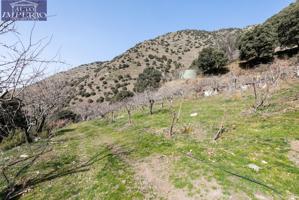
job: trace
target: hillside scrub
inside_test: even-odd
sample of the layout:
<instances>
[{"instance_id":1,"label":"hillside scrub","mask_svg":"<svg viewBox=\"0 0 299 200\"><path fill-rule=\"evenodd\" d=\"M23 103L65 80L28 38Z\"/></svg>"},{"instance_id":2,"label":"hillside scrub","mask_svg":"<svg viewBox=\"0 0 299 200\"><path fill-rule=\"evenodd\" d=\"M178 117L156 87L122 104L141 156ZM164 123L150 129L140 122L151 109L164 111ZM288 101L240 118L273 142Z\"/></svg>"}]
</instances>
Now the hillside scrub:
<instances>
[{"instance_id":1,"label":"hillside scrub","mask_svg":"<svg viewBox=\"0 0 299 200\"><path fill-rule=\"evenodd\" d=\"M278 39L281 45L285 47L292 47L296 46L299 47L299 6L297 6L297 9L292 10L289 14L289 16L282 19L281 22L278 27Z\"/></svg>"},{"instance_id":2,"label":"hillside scrub","mask_svg":"<svg viewBox=\"0 0 299 200\"><path fill-rule=\"evenodd\" d=\"M272 61L275 53L274 49L277 47L286 47L291 48L298 47L299 35L299 2L297 1L286 8L276 15L269 19L263 24L248 28L248 30L241 34L238 40L238 49L240 50L240 54L239 59L245 61L250 62L255 64Z\"/></svg>"}]
</instances>

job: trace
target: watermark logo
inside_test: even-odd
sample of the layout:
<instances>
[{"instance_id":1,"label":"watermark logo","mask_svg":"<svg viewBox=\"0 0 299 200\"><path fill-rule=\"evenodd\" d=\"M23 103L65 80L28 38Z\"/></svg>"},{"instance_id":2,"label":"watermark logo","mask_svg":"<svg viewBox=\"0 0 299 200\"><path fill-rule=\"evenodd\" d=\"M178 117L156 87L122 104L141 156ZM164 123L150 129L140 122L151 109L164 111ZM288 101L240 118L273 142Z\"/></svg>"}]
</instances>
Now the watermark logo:
<instances>
[{"instance_id":1,"label":"watermark logo","mask_svg":"<svg viewBox=\"0 0 299 200\"><path fill-rule=\"evenodd\" d=\"M1 0L1 17L2 21L46 21L47 19L47 0Z\"/></svg>"}]
</instances>

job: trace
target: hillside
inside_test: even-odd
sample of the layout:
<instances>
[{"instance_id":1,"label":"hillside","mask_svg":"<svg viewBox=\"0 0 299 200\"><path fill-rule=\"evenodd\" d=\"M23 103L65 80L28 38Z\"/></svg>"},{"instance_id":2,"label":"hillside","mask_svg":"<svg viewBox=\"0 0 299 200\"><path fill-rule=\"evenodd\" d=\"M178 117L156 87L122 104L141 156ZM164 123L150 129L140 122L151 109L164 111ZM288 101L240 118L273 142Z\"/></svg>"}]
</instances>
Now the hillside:
<instances>
[{"instance_id":1,"label":"hillside","mask_svg":"<svg viewBox=\"0 0 299 200\"><path fill-rule=\"evenodd\" d=\"M237 58L238 54L235 44L236 38L242 33L242 29L224 29L218 31L212 32L193 30L187 30L170 33L160 36L154 39L143 42L130 49L121 55L108 62L99 62L83 65L74 69L57 74L49 79L61 79L65 81L66 85L74 89L76 94L71 98L70 104L75 107L80 104L92 103L98 101L108 100L115 95L115 91L128 90L132 91L136 79L141 72L147 67L154 67L163 73L163 79L165 82L173 79L177 79L180 72L185 69L189 68L194 59L197 57L202 48L209 46L216 46L225 50L232 60Z\"/></svg>"},{"instance_id":2,"label":"hillside","mask_svg":"<svg viewBox=\"0 0 299 200\"><path fill-rule=\"evenodd\" d=\"M162 108L157 104L154 108L154 114L150 115L142 110L135 110L132 115L133 124L129 126L127 113L122 112L117 113L113 124L110 120L102 119L70 125L58 131L50 141L48 149L30 169L21 174L20 179L28 185L20 199L120 199L124 200L139 199L169 199L173 200L196 199L255 199L259 200L282 199L299 199L299 170L298 166L299 116L299 85L298 80L284 82L279 89L275 91L270 105L258 113L250 113L250 106L254 100L251 92L234 93L230 95L226 94L204 98L191 98L179 99L172 104L169 103ZM8 163L13 158L30 154L30 149L25 145L4 152L3 156ZM166 137L171 123L172 109L181 110L181 114L178 122L174 129L175 133L172 139ZM212 140L222 123L226 130L218 141ZM42 140L33 144L32 149L38 150L45 144L46 140ZM0 178L0 189L5 186L5 180Z\"/></svg>"},{"instance_id":3,"label":"hillside","mask_svg":"<svg viewBox=\"0 0 299 200\"><path fill-rule=\"evenodd\" d=\"M299 200L299 0L264 22L241 29L237 28L223 29L217 31L185 30L165 34L138 44L110 61L99 61L79 66L43 79L42 72L43 66L58 62L39 59L41 44L36 43L36 49L31 39L27 51L19 37L20 52L15 46L1 45L16 54L16 61L0 62L3 67L0 82L0 200L62 200L67 199L82 200L240 200ZM12 33L16 35L14 22L3 22L0 26L0 34ZM39 67L32 74L27 71L35 68L32 63ZM190 79L181 78L186 74L190 75ZM8 53L8 57L15 55Z\"/></svg>"},{"instance_id":4,"label":"hillside","mask_svg":"<svg viewBox=\"0 0 299 200\"><path fill-rule=\"evenodd\" d=\"M200 51L206 47L216 47L225 51L231 61L238 59L237 39L241 34L251 29L252 25L244 29L224 29L212 32L196 30L186 30L165 34L154 39L142 42L124 53L107 62L97 62L84 65L78 67L50 78L53 79L60 79L64 80L65 84L74 90L74 94L70 98L69 106L74 107L81 105L86 105L94 103L101 103L105 101L110 101L118 92L126 90L133 91L134 85L139 74L147 67L153 67L162 72L164 82L170 81L178 78L181 71L190 67L191 63L196 59ZM269 26L275 31L281 19L287 17L290 12L298 7L298 3L294 3L289 6L263 23L262 26Z\"/></svg>"},{"instance_id":5,"label":"hillside","mask_svg":"<svg viewBox=\"0 0 299 200\"><path fill-rule=\"evenodd\" d=\"M184 70L189 68L191 64L197 57L200 51L206 47L214 47L219 48L225 51L231 61L237 60L239 53L237 49L237 40L241 34L251 29L256 26L248 26L247 28L241 29L232 28L230 29L223 29L212 32L197 30L184 30L166 34L153 39L145 41L128 50L124 53L116 57L110 61L102 62L96 62L80 66L65 72L60 73L49 78L54 81L58 79L63 80L65 87L69 87L73 91L68 103L72 109L78 106L87 106L90 104L108 102L118 93L122 91L132 91L137 78L144 69L148 67L152 67L160 71L163 76L163 83L180 78L179 74ZM283 18L286 18L291 11L298 9L298 3L293 3L261 24L263 27L268 26L276 32L278 25ZM233 70L233 73L241 71L233 67L228 65L229 70ZM278 40L275 45L278 47Z\"/></svg>"}]
</instances>

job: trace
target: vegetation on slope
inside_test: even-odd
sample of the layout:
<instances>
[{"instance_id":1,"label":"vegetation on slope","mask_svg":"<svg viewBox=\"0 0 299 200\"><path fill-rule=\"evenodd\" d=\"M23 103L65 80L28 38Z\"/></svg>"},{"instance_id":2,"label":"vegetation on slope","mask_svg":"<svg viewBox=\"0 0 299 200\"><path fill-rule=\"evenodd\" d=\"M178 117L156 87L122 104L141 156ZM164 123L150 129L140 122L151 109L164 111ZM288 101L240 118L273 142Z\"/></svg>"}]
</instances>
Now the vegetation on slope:
<instances>
[{"instance_id":1,"label":"vegetation on slope","mask_svg":"<svg viewBox=\"0 0 299 200\"><path fill-rule=\"evenodd\" d=\"M261 62L267 62L274 58L275 50L276 47L285 47L292 48L296 47L299 43L299 2L297 2L292 4L277 14L272 17L264 23L260 25L253 27L246 31L240 36L239 41L240 59L256 63Z\"/></svg>"},{"instance_id":2,"label":"vegetation on slope","mask_svg":"<svg viewBox=\"0 0 299 200\"><path fill-rule=\"evenodd\" d=\"M135 164L156 155L170 158L171 162L167 164L166 169L170 172L166 178L176 189L186 191L190 197L199 197L205 194L206 188L197 186L196 181L204 178L209 182L216 180L219 185L209 189L214 190L222 189L222 199L237 194L243 197L257 198L257 194L278 199L286 199L299 196L299 168L288 157L291 141L299 140L298 101L299 88L297 82L288 85L275 94L269 106L255 114L248 113L248 109L254 101L253 97L248 94L228 96L224 95L200 99L187 99L183 101L178 101L173 105L175 109L181 108L181 114L172 139L168 139L163 135L169 128L171 121L171 114L168 107L160 108L156 107L153 116L139 111L132 114L133 125L128 126L126 113L120 113L113 123L106 120L96 120L72 125L59 131L50 142L52 150L42 156L42 160L36 163L33 168L23 173L20 178L30 184L22 199L141 199L148 195L155 199L166 197L152 189L142 187L136 176L138 172L134 169ZM7 161L29 150L26 145L5 152L2 156ZM214 142L213 137L222 122L226 130L220 139ZM249 163L261 167L258 171L248 168ZM4 189L5 183L1 178L0 189ZM41 141L31 148L38 148ZM199 113L191 118L191 113Z\"/></svg>"}]
</instances>

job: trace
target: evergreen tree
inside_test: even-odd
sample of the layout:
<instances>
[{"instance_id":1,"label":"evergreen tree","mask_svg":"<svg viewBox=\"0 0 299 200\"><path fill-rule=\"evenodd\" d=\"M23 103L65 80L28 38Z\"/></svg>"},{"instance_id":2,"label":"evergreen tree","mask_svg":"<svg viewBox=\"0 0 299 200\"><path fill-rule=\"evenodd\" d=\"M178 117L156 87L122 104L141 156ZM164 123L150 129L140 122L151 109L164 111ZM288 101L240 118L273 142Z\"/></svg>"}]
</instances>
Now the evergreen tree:
<instances>
[{"instance_id":1,"label":"evergreen tree","mask_svg":"<svg viewBox=\"0 0 299 200\"><path fill-rule=\"evenodd\" d=\"M224 67L228 62L228 58L224 52L216 49L210 47L203 49L199 54L198 59L194 60L191 67L196 67L200 69L204 74L215 74L219 73L223 71Z\"/></svg>"},{"instance_id":2,"label":"evergreen tree","mask_svg":"<svg viewBox=\"0 0 299 200\"><path fill-rule=\"evenodd\" d=\"M282 46L291 47L297 45L299 46L299 9L294 9L288 16L288 17L283 18L278 28L278 37L279 41Z\"/></svg>"},{"instance_id":3,"label":"evergreen tree","mask_svg":"<svg viewBox=\"0 0 299 200\"><path fill-rule=\"evenodd\" d=\"M160 71L155 69L151 67L147 68L140 74L134 87L134 91L137 92L143 92L148 89L152 89L159 88L161 80L162 80L162 75Z\"/></svg>"},{"instance_id":4,"label":"evergreen tree","mask_svg":"<svg viewBox=\"0 0 299 200\"><path fill-rule=\"evenodd\" d=\"M273 58L274 54L275 44L275 39L273 29L269 26L258 26L248 31L242 35L239 39L240 60L244 60L248 61L251 60L267 60Z\"/></svg>"}]
</instances>

